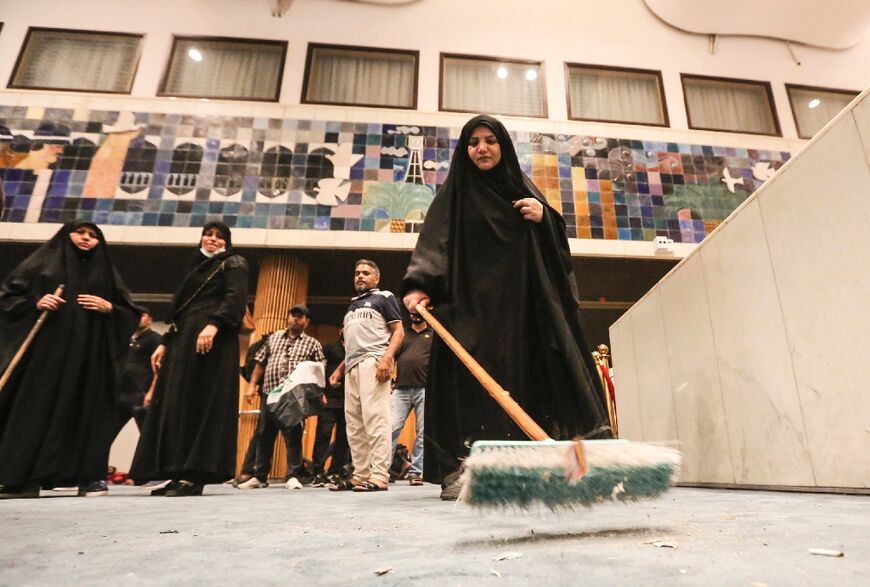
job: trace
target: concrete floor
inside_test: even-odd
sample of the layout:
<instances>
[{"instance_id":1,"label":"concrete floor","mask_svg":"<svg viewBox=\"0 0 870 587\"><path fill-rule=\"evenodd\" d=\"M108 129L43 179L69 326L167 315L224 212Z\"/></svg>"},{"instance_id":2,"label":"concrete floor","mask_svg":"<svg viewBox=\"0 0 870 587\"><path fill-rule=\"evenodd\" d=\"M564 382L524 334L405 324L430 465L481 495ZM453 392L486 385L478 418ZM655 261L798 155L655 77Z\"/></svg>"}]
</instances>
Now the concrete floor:
<instances>
[{"instance_id":1,"label":"concrete floor","mask_svg":"<svg viewBox=\"0 0 870 587\"><path fill-rule=\"evenodd\" d=\"M870 497L748 491L677 488L659 500L632 505L610 504L570 513L480 513L463 505L439 501L436 486L413 488L402 483L381 494L336 493L313 488L291 491L277 485L258 490L240 491L227 486L208 486L202 498L149 497L143 488L113 487L108 497L77 498L44 491L42 499L0 501L0 585L325 585L650 585L870 585ZM810 547L844 551L842 559L810 555ZM375 571L388 565L393 571L377 577ZM653 544L657 539L675 548Z\"/></svg>"}]
</instances>

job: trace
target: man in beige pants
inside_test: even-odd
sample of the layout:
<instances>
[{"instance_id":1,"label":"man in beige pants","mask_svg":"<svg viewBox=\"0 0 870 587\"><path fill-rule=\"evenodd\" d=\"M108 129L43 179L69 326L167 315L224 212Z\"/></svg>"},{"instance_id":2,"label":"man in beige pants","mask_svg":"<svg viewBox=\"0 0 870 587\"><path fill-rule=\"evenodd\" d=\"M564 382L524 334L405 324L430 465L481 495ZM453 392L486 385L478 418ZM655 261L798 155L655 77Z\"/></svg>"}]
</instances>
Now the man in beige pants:
<instances>
[{"instance_id":1,"label":"man in beige pants","mask_svg":"<svg viewBox=\"0 0 870 587\"><path fill-rule=\"evenodd\" d=\"M361 492L382 491L388 489L392 448L391 441L391 423L390 378L396 352L401 345L404 335L399 304L392 292L377 289L380 277L379 267L372 260L362 259L355 263L354 282L358 296L353 298L344 319L345 359L332 374L329 381L332 386L338 386L343 376L345 380L345 404L346 428L354 469L352 480L335 484L329 489Z\"/></svg>"}]
</instances>

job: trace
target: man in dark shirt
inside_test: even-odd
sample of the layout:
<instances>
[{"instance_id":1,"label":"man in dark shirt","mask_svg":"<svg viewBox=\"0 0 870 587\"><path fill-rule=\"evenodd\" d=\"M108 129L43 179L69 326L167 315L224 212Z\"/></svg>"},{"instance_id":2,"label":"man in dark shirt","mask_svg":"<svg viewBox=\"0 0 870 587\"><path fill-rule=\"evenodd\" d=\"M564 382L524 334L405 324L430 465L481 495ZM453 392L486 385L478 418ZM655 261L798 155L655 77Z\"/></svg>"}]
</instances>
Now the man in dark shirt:
<instances>
[{"instance_id":1,"label":"man in dark shirt","mask_svg":"<svg viewBox=\"0 0 870 587\"><path fill-rule=\"evenodd\" d=\"M328 384L321 400L321 407L318 416L312 460L315 478L312 484L317 487L325 485L328 481L337 481L347 476L345 468L349 463L350 457L344 412L344 383L342 379L334 385ZM345 353L343 342L343 332L340 332L340 339L326 345L323 350L326 360L326 375L330 376L344 359ZM323 470L329 451L333 428L335 428L335 437L331 453L332 458L329 472Z\"/></svg>"},{"instance_id":2,"label":"man in dark shirt","mask_svg":"<svg viewBox=\"0 0 870 587\"><path fill-rule=\"evenodd\" d=\"M411 486L422 486L424 435L424 414L425 392L432 338L432 332L422 317L416 313L410 313L411 326L405 329L403 343L397 355L397 374L392 399L392 446L395 453L397 440L413 407L415 415L415 434L408 477Z\"/></svg>"},{"instance_id":3,"label":"man in dark shirt","mask_svg":"<svg viewBox=\"0 0 870 587\"><path fill-rule=\"evenodd\" d=\"M143 404L147 393L151 389L154 378L150 360L151 356L161 341L161 336L150 329L152 322L152 316L149 310L145 309L142 314L137 329L131 336L118 388L118 418L115 436L124 427L132 416L138 428L141 429L146 413L146 408Z\"/></svg>"}]
</instances>

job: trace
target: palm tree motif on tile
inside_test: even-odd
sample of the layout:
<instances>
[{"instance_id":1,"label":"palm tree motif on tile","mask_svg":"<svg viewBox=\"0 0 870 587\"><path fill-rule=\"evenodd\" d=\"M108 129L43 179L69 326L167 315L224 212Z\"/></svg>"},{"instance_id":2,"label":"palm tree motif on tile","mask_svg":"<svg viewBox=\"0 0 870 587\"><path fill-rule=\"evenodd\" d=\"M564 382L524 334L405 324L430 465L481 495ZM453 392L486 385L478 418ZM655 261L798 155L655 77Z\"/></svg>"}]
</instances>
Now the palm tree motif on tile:
<instances>
[{"instance_id":1,"label":"palm tree motif on tile","mask_svg":"<svg viewBox=\"0 0 870 587\"><path fill-rule=\"evenodd\" d=\"M418 232L419 228L435 195L429 186L411 183L380 182L370 184L366 187L362 203L361 218L389 220L389 232L406 232L410 228L412 232Z\"/></svg>"}]
</instances>

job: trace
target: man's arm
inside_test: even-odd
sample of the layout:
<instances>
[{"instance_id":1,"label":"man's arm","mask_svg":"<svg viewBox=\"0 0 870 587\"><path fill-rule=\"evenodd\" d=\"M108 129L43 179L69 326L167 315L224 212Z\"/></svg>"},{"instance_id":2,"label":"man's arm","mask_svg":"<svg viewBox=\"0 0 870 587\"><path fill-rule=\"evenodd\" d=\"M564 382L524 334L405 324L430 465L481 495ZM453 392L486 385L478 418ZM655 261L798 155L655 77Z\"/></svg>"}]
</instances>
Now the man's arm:
<instances>
[{"instance_id":1,"label":"man's arm","mask_svg":"<svg viewBox=\"0 0 870 587\"><path fill-rule=\"evenodd\" d=\"M258 383L262 380L265 370L264 364L257 362L254 368L249 381L245 395L245 399L250 403L253 403L254 399L257 395Z\"/></svg>"},{"instance_id":2,"label":"man's arm","mask_svg":"<svg viewBox=\"0 0 870 587\"><path fill-rule=\"evenodd\" d=\"M389 380L393 365L395 355L400 347L404 338L404 329L401 321L389 322L388 326L391 330L391 334L389 344L384 354L378 362L376 369L376 379L380 382L385 382Z\"/></svg>"}]
</instances>

